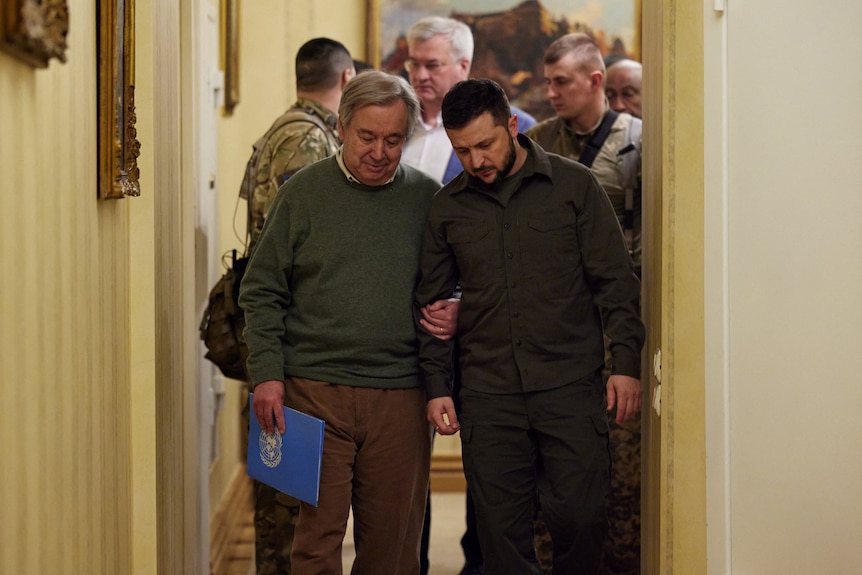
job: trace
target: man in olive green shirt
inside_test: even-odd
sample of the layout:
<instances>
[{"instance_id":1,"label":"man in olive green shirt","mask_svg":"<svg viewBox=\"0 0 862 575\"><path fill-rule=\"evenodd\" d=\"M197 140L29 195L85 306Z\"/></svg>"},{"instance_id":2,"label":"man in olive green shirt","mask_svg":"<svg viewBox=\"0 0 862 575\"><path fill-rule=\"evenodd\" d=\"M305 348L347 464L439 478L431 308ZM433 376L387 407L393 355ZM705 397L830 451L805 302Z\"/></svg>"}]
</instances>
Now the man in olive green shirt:
<instances>
[{"instance_id":1,"label":"man in olive green shirt","mask_svg":"<svg viewBox=\"0 0 862 575\"><path fill-rule=\"evenodd\" d=\"M645 332L638 315L639 285L612 206L589 170L573 161L546 152L519 133L503 90L491 80L468 80L453 87L443 101L443 124L466 171L440 190L432 202L421 251L421 279L415 295L416 312L460 284L462 292L458 330L462 379L460 422L451 395L451 344L419 331L420 359L426 385L428 419L442 435L461 431L464 470L475 501L486 571L495 575L541 574L533 549L532 520L540 501L554 544L554 571L573 575L596 573L607 528L604 500L610 481L607 411L615 408L619 422L632 417L641 408L640 354ZM608 336L614 365L606 390L600 373L604 362L603 335Z\"/></svg>"}]
</instances>

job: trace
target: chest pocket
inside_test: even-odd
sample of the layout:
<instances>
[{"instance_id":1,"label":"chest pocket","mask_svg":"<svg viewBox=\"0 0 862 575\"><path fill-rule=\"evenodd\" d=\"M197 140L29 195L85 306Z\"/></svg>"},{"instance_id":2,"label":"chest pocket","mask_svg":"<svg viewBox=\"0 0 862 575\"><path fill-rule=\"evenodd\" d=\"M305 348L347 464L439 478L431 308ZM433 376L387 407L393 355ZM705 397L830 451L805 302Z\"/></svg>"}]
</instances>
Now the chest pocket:
<instances>
[{"instance_id":1,"label":"chest pocket","mask_svg":"<svg viewBox=\"0 0 862 575\"><path fill-rule=\"evenodd\" d=\"M493 278L500 274L502 270L500 240L496 228L487 222L481 221L472 221L468 222L454 222L447 227L447 240L454 252L456 257L462 289L476 288L484 286Z\"/></svg>"},{"instance_id":2,"label":"chest pocket","mask_svg":"<svg viewBox=\"0 0 862 575\"><path fill-rule=\"evenodd\" d=\"M521 228L521 244L523 268L525 277L540 275L551 277L571 272L580 265L580 250L577 232L577 217L572 210L561 206L556 211L534 214L527 218L526 225Z\"/></svg>"}]
</instances>

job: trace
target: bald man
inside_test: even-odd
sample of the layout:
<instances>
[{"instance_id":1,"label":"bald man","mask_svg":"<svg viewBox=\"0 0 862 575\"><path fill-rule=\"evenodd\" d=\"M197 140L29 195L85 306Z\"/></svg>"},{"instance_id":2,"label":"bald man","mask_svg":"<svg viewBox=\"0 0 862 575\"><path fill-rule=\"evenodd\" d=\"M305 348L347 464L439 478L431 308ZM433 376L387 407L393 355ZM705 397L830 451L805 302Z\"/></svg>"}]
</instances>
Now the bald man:
<instances>
[{"instance_id":1,"label":"bald man","mask_svg":"<svg viewBox=\"0 0 862 575\"><path fill-rule=\"evenodd\" d=\"M642 118L641 103L642 64L636 61L628 59L623 59L615 62L607 68L605 92L611 108L618 112L625 112L637 118Z\"/></svg>"}]
</instances>

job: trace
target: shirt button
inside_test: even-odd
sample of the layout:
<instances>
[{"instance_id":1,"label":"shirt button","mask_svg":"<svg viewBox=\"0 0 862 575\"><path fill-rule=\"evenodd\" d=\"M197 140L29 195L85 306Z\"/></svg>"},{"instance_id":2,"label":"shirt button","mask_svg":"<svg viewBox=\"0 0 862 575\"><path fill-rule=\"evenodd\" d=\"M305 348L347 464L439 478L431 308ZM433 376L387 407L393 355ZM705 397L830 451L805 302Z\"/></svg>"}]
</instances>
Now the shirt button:
<instances>
[{"instance_id":1,"label":"shirt button","mask_svg":"<svg viewBox=\"0 0 862 575\"><path fill-rule=\"evenodd\" d=\"M506 255L507 258L509 259L513 259L513 257L514 257L512 252L508 252Z\"/></svg>"},{"instance_id":2,"label":"shirt button","mask_svg":"<svg viewBox=\"0 0 862 575\"><path fill-rule=\"evenodd\" d=\"M520 314L519 313L518 311L515 311L513 314L514 317L517 318L518 318Z\"/></svg>"},{"instance_id":3,"label":"shirt button","mask_svg":"<svg viewBox=\"0 0 862 575\"><path fill-rule=\"evenodd\" d=\"M520 339L516 339L515 342L516 346L521 346L521 341Z\"/></svg>"},{"instance_id":4,"label":"shirt button","mask_svg":"<svg viewBox=\"0 0 862 575\"><path fill-rule=\"evenodd\" d=\"M510 225L509 223L505 223L503 227L507 230L510 229Z\"/></svg>"},{"instance_id":5,"label":"shirt button","mask_svg":"<svg viewBox=\"0 0 862 575\"><path fill-rule=\"evenodd\" d=\"M517 286L517 282L511 282L510 286L513 288L516 288Z\"/></svg>"}]
</instances>

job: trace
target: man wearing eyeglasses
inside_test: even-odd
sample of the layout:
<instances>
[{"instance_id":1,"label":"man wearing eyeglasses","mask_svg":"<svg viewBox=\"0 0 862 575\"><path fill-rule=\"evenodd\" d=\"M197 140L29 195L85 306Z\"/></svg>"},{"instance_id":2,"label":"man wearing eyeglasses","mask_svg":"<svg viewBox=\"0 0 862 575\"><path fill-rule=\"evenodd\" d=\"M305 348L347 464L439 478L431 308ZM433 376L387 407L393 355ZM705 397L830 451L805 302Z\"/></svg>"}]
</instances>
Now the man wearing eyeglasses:
<instances>
[{"instance_id":1,"label":"man wearing eyeglasses","mask_svg":"<svg viewBox=\"0 0 862 575\"><path fill-rule=\"evenodd\" d=\"M405 63L409 80L421 102L421 122L404 147L402 161L425 172L445 184L462 171L462 167L443 128L441 115L442 101L447 92L458 82L468 78L472 62L474 42L471 30L465 23L449 18L433 16L424 18L413 25L407 32L408 58ZM524 111L513 108L513 113L518 117L519 131L524 131L536 124L536 120Z\"/></svg>"}]
</instances>

